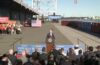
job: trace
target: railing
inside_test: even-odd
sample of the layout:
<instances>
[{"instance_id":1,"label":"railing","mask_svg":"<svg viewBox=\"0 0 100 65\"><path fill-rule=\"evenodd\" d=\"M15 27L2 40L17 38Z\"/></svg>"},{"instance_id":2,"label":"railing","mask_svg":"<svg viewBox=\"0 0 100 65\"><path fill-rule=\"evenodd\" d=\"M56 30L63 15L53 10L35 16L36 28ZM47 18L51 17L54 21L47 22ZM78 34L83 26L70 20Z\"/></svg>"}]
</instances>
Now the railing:
<instances>
[{"instance_id":1,"label":"railing","mask_svg":"<svg viewBox=\"0 0 100 65\"><path fill-rule=\"evenodd\" d=\"M5 35L1 35L0 38L0 50L1 48L0 52L1 56L3 53L7 53L9 48L10 49L16 50L16 45L18 44L22 44L22 37L16 38L15 38L12 40L8 40L3 36L7 36ZM3 40L3 41L2 42L2 40ZM7 41L6 42L6 40L7 40Z\"/></svg>"},{"instance_id":2,"label":"railing","mask_svg":"<svg viewBox=\"0 0 100 65\"><path fill-rule=\"evenodd\" d=\"M15 50L15 47L17 44L22 44L22 38L14 38L17 39L17 40L13 42L10 46L12 46L13 50ZM18 43L18 42L19 42L20 43Z\"/></svg>"}]
</instances>

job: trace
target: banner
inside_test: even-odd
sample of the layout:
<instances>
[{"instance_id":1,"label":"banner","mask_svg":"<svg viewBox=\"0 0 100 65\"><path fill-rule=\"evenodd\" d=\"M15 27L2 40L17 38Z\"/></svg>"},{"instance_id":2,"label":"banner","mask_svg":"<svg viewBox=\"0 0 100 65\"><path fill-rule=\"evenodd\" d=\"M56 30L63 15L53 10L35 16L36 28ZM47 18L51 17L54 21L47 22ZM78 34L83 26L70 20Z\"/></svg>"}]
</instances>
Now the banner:
<instances>
[{"instance_id":1,"label":"banner","mask_svg":"<svg viewBox=\"0 0 100 65\"><path fill-rule=\"evenodd\" d=\"M8 21L9 19L9 17L0 17L0 23L4 23Z\"/></svg>"},{"instance_id":2,"label":"banner","mask_svg":"<svg viewBox=\"0 0 100 65\"><path fill-rule=\"evenodd\" d=\"M29 44L20 44L22 45L17 45L16 48L18 52L18 54L21 54L23 51L27 50L29 54L33 54L31 53L34 52L36 47L41 54L42 52L42 48L47 46L43 44L39 45ZM64 52L67 53L67 51L69 48L73 48L73 45L56 45L56 49L58 50L59 49L64 48Z\"/></svg>"},{"instance_id":3,"label":"banner","mask_svg":"<svg viewBox=\"0 0 100 65\"><path fill-rule=\"evenodd\" d=\"M42 48L47 46L43 45L39 45L29 44L20 44L22 45L18 45L17 44L16 49L18 52L18 54L20 54L24 51L26 51L24 50L28 51L29 54L33 54L31 53L34 52L36 47L40 53L42 52Z\"/></svg>"},{"instance_id":4,"label":"banner","mask_svg":"<svg viewBox=\"0 0 100 65\"><path fill-rule=\"evenodd\" d=\"M52 20L53 19L58 19L58 20L62 18L60 17L62 16L58 15L53 16L55 15L50 15L49 14L48 19Z\"/></svg>"},{"instance_id":5,"label":"banner","mask_svg":"<svg viewBox=\"0 0 100 65\"><path fill-rule=\"evenodd\" d=\"M20 58L23 51L26 51L24 50L28 51L28 54L32 54L35 50L37 48L39 53L42 53L42 48L45 47L46 49L46 45L44 44L39 45L29 44L20 44L16 46L16 50L18 51L17 57ZM70 48L74 48L74 45L56 45L56 49L58 50L62 48L64 49L64 53L66 53L66 55L69 49ZM82 49L85 47L83 46L85 45L81 44L80 43L79 48L83 48Z\"/></svg>"},{"instance_id":6,"label":"banner","mask_svg":"<svg viewBox=\"0 0 100 65\"><path fill-rule=\"evenodd\" d=\"M42 24L41 20L36 19L38 20L32 20L31 25L33 27L41 27L42 25Z\"/></svg>"},{"instance_id":7,"label":"banner","mask_svg":"<svg viewBox=\"0 0 100 65\"><path fill-rule=\"evenodd\" d=\"M73 45L56 45L56 49L58 50L62 48L64 49L64 53L68 53L66 52L70 49L68 48L73 48L75 46Z\"/></svg>"}]
</instances>

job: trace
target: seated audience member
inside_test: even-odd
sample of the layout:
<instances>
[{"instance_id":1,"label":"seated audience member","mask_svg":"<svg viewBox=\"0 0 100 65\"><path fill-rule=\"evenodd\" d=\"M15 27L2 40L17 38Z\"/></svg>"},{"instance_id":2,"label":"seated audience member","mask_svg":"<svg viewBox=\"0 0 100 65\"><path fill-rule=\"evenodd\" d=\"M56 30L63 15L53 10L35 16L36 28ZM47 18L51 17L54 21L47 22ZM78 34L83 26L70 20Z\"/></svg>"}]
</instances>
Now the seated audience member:
<instances>
[{"instance_id":1,"label":"seated audience member","mask_svg":"<svg viewBox=\"0 0 100 65\"><path fill-rule=\"evenodd\" d=\"M15 31L13 25L11 25L11 34L14 34Z\"/></svg>"},{"instance_id":2,"label":"seated audience member","mask_svg":"<svg viewBox=\"0 0 100 65\"><path fill-rule=\"evenodd\" d=\"M22 30L21 27L23 27L19 24L20 25L16 25L16 34L21 34Z\"/></svg>"},{"instance_id":3,"label":"seated audience member","mask_svg":"<svg viewBox=\"0 0 100 65\"><path fill-rule=\"evenodd\" d=\"M7 34L11 34L11 26L9 25L6 30Z\"/></svg>"}]
</instances>

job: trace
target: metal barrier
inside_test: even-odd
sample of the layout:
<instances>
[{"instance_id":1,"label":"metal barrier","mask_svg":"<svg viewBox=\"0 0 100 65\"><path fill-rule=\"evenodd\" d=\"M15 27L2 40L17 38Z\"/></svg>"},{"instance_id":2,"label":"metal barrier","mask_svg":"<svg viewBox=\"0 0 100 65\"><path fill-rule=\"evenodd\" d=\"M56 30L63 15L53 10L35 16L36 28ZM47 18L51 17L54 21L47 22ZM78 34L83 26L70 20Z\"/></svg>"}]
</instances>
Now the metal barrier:
<instances>
[{"instance_id":1,"label":"metal barrier","mask_svg":"<svg viewBox=\"0 0 100 65\"><path fill-rule=\"evenodd\" d=\"M15 38L18 39L11 44L11 45L13 48L14 51L15 49L15 45L18 44L22 44L22 38ZM18 43L19 42L21 43Z\"/></svg>"}]
</instances>

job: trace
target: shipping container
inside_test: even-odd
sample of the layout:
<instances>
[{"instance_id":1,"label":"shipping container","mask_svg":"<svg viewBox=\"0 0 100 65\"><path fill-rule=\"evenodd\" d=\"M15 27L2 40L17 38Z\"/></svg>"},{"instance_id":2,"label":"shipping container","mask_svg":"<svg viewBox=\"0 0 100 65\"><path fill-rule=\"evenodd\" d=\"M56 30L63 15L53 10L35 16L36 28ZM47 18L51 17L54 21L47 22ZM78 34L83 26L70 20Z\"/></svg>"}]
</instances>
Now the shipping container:
<instances>
[{"instance_id":1,"label":"shipping container","mask_svg":"<svg viewBox=\"0 0 100 65\"><path fill-rule=\"evenodd\" d=\"M63 19L65 20L60 23L63 25L68 26L82 31L86 32L90 34L95 34L93 35L98 34L100 34L100 22L95 20L89 20L91 21L87 20L81 20L83 21L79 20L75 20L75 21L70 19L66 20L68 19Z\"/></svg>"},{"instance_id":2,"label":"shipping container","mask_svg":"<svg viewBox=\"0 0 100 65\"><path fill-rule=\"evenodd\" d=\"M91 32L91 22L86 22L86 25L83 27L86 27L86 32Z\"/></svg>"},{"instance_id":3,"label":"shipping container","mask_svg":"<svg viewBox=\"0 0 100 65\"><path fill-rule=\"evenodd\" d=\"M70 25L69 24L69 21L61 21L61 25L66 26Z\"/></svg>"}]
</instances>

